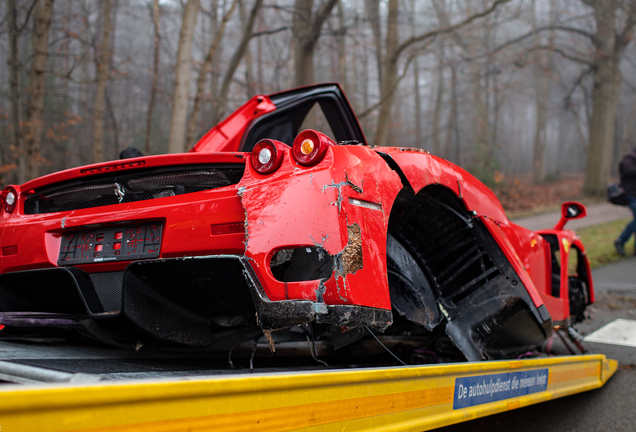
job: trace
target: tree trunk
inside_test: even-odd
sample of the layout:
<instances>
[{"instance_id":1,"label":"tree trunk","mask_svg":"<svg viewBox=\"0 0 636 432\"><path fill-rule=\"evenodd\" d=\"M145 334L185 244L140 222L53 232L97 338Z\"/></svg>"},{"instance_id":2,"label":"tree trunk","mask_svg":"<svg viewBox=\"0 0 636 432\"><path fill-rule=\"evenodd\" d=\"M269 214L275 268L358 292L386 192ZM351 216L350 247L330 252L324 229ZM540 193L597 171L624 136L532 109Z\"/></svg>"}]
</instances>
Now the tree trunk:
<instances>
[{"instance_id":1,"label":"tree trunk","mask_svg":"<svg viewBox=\"0 0 636 432\"><path fill-rule=\"evenodd\" d=\"M339 0L337 5L338 7L338 24L340 28L338 38L338 71L339 81L346 95L349 94L349 85L346 72L347 68L346 30L346 21L344 4L342 0ZM351 92L351 97L354 95Z\"/></svg>"},{"instance_id":2,"label":"tree trunk","mask_svg":"<svg viewBox=\"0 0 636 432\"><path fill-rule=\"evenodd\" d=\"M322 27L338 0L325 0L314 15L313 8L313 0L295 0L293 21L295 85L299 87L315 84L314 63L314 51L320 35Z\"/></svg>"},{"instance_id":3,"label":"tree trunk","mask_svg":"<svg viewBox=\"0 0 636 432\"><path fill-rule=\"evenodd\" d=\"M110 101L108 85L105 90L105 98L106 106L111 123L113 135L113 147L112 160L118 159L119 153L119 128L115 114L113 105Z\"/></svg>"},{"instance_id":4,"label":"tree trunk","mask_svg":"<svg viewBox=\"0 0 636 432\"><path fill-rule=\"evenodd\" d=\"M217 115L215 122L216 123L222 119L227 105L230 86L231 82L252 37L254 25L259 11L263 3L263 0L256 0L252 9L248 20L243 32L243 36L229 64L224 77L219 95L219 99Z\"/></svg>"},{"instance_id":5,"label":"tree trunk","mask_svg":"<svg viewBox=\"0 0 636 432\"><path fill-rule=\"evenodd\" d=\"M546 173L544 156L546 144L547 108L552 79L553 61L551 52L543 52L537 51L535 58L534 72L536 117L534 142L533 149L533 184L539 184L544 181ZM536 28L536 21L535 4L533 0L532 6L533 10L533 28ZM555 18L555 9L554 0L551 0L550 4L551 8L551 17ZM552 46L555 38L554 30L550 37L549 45ZM538 46L538 37L533 45Z\"/></svg>"},{"instance_id":6,"label":"tree trunk","mask_svg":"<svg viewBox=\"0 0 636 432\"><path fill-rule=\"evenodd\" d=\"M209 99L209 106L210 108L207 116L215 125L215 120L218 116L218 96L223 68L223 62L224 44L220 44L217 48L214 56L213 57L210 75L209 93L211 96ZM218 13L218 6L219 0L213 0L212 5L211 24L211 30L213 36L217 31L220 24Z\"/></svg>"},{"instance_id":7,"label":"tree trunk","mask_svg":"<svg viewBox=\"0 0 636 432\"><path fill-rule=\"evenodd\" d=\"M444 47L440 46L440 52L437 78L438 84L431 130L432 138L432 151L434 155L442 156L441 141L441 114L443 107L444 81Z\"/></svg>"},{"instance_id":8,"label":"tree trunk","mask_svg":"<svg viewBox=\"0 0 636 432\"><path fill-rule=\"evenodd\" d=\"M97 70L97 89L95 97L94 120L94 153L93 162L98 163L104 161L104 117L105 91L109 73L110 41L112 6L112 0L103 0L102 5L102 17L103 23L102 42Z\"/></svg>"},{"instance_id":9,"label":"tree trunk","mask_svg":"<svg viewBox=\"0 0 636 432\"><path fill-rule=\"evenodd\" d=\"M535 132L533 148L533 183L538 184L542 183L545 177L545 168L544 155L546 143L547 105L547 100L550 84L550 77L535 76L535 97L536 115Z\"/></svg>"},{"instance_id":10,"label":"tree trunk","mask_svg":"<svg viewBox=\"0 0 636 432\"><path fill-rule=\"evenodd\" d=\"M193 37L199 9L199 0L188 0L185 7L179 39L173 98L173 106L171 118L168 149L169 153L180 153L185 151L185 145L186 125L188 106L189 92L191 73L191 58L193 42Z\"/></svg>"},{"instance_id":11,"label":"tree trunk","mask_svg":"<svg viewBox=\"0 0 636 432\"><path fill-rule=\"evenodd\" d=\"M398 0L389 0L388 9L388 18L386 44L386 58L383 71L384 81L382 86L381 101L382 101L376 129L375 140L375 145L382 146L387 145L388 140L392 106L395 92L394 85L397 79L398 69L397 58L394 54L398 46L398 14L399 4Z\"/></svg>"},{"instance_id":12,"label":"tree trunk","mask_svg":"<svg viewBox=\"0 0 636 432\"><path fill-rule=\"evenodd\" d=\"M246 87L245 85L246 95L247 99L251 98L254 94L253 71L253 65L251 52L249 44L246 47L244 56L245 68L245 79ZM245 2L242 0L239 3L241 22L244 27L248 25L248 20L247 11L245 6Z\"/></svg>"},{"instance_id":13,"label":"tree trunk","mask_svg":"<svg viewBox=\"0 0 636 432\"><path fill-rule=\"evenodd\" d=\"M422 122L420 90L419 75L419 67L418 62L416 57L413 61L413 75L414 81L413 86L414 108L414 129L415 133L414 142L414 147L419 148L424 148L424 144L422 138ZM435 153L438 155L440 153Z\"/></svg>"},{"instance_id":14,"label":"tree trunk","mask_svg":"<svg viewBox=\"0 0 636 432\"><path fill-rule=\"evenodd\" d=\"M380 15L379 8L380 0L365 0L365 5L369 22L372 32L375 46L378 81L381 94L383 90L384 76L383 68L384 70L384 64L382 40L382 31L380 21Z\"/></svg>"},{"instance_id":15,"label":"tree trunk","mask_svg":"<svg viewBox=\"0 0 636 432\"><path fill-rule=\"evenodd\" d=\"M153 0L153 14L154 36L153 74L151 84L151 88L150 99L148 107L146 123L146 127L144 145L144 151L145 155L149 155L151 153L150 146L150 140L152 117L156 96L159 69L160 51L160 28L159 5L159 0Z\"/></svg>"},{"instance_id":16,"label":"tree trunk","mask_svg":"<svg viewBox=\"0 0 636 432\"><path fill-rule=\"evenodd\" d=\"M264 69L263 60L263 49L264 51L263 42L263 38L258 37L257 40L257 63L258 85L258 93L261 94L265 93ZM259 14L258 25L259 31L262 31L264 28L263 18L263 14Z\"/></svg>"},{"instance_id":17,"label":"tree trunk","mask_svg":"<svg viewBox=\"0 0 636 432\"><path fill-rule=\"evenodd\" d=\"M414 143L414 147L419 148L424 148L424 144L422 140L422 125L421 102L420 95L419 68L418 59L416 56L413 60L413 84L414 108L414 128L415 134ZM416 11L416 5L415 0L411 0L411 36L415 36L416 32L416 25L415 21ZM439 155L439 151L434 154Z\"/></svg>"},{"instance_id":18,"label":"tree trunk","mask_svg":"<svg viewBox=\"0 0 636 432\"><path fill-rule=\"evenodd\" d=\"M458 85L457 74L455 68L451 66L451 106L449 118L445 149L445 156L452 160L455 164L460 165L460 148L459 133L458 110L458 104L457 89Z\"/></svg>"},{"instance_id":19,"label":"tree trunk","mask_svg":"<svg viewBox=\"0 0 636 432\"><path fill-rule=\"evenodd\" d=\"M488 112L484 98L485 94L481 76L482 70L479 62L471 62L469 70L471 80L472 94L471 121L471 130L473 146L477 157L476 161L477 165L483 168L482 175L489 176L493 171L493 156L490 150L489 129L489 119Z\"/></svg>"},{"instance_id":20,"label":"tree trunk","mask_svg":"<svg viewBox=\"0 0 636 432\"><path fill-rule=\"evenodd\" d=\"M621 77L618 58L612 56L596 63L597 68L594 77L594 87L592 97L592 115L589 127L589 142L583 192L589 195L604 195L609 177L611 158L614 140L615 126L615 118Z\"/></svg>"},{"instance_id":21,"label":"tree trunk","mask_svg":"<svg viewBox=\"0 0 636 432\"><path fill-rule=\"evenodd\" d=\"M632 104L627 122L624 138L620 150L620 156L624 155L629 152L631 147L632 133L633 127L636 120L636 96L632 103Z\"/></svg>"},{"instance_id":22,"label":"tree trunk","mask_svg":"<svg viewBox=\"0 0 636 432\"><path fill-rule=\"evenodd\" d=\"M616 21L617 3L612 0L598 0L592 3L596 27L596 32L593 39L596 49L592 69L594 70L592 96L592 113L589 125L589 141L583 192L588 195L604 195L609 177L612 152L614 145L615 119L620 83L622 79L620 69L620 60L625 47L631 38L634 27L636 10L630 8L630 15L627 21L628 25L623 32L622 36L617 34Z\"/></svg>"},{"instance_id":23,"label":"tree trunk","mask_svg":"<svg viewBox=\"0 0 636 432\"><path fill-rule=\"evenodd\" d=\"M210 72L217 48L224 36L226 26L231 16L234 11L239 0L233 0L229 10L224 15L220 24L215 33L209 49L203 64L201 67L197 81L197 89L192 111L188 124L186 144L192 147L195 143L196 125L203 100L207 78Z\"/></svg>"},{"instance_id":24,"label":"tree trunk","mask_svg":"<svg viewBox=\"0 0 636 432\"><path fill-rule=\"evenodd\" d=\"M295 84L298 87L310 85L314 83L315 78L314 74L313 49L310 38L311 34L311 26L313 14L313 0L295 0L293 20L294 48Z\"/></svg>"},{"instance_id":25,"label":"tree trunk","mask_svg":"<svg viewBox=\"0 0 636 432\"><path fill-rule=\"evenodd\" d=\"M18 163L17 180L20 184L26 182L26 152L23 146L21 118L20 87L19 74L20 70L18 41L19 35L17 19L17 0L7 0L7 8L9 23L9 60L8 58L10 91L13 144L18 153Z\"/></svg>"},{"instance_id":26,"label":"tree trunk","mask_svg":"<svg viewBox=\"0 0 636 432\"><path fill-rule=\"evenodd\" d=\"M533 183L538 184L544 181L545 175L545 163L544 156L546 144L547 108L552 75L551 53L546 53L540 60L540 64L535 66L535 95L536 117L535 132L533 150Z\"/></svg>"}]
</instances>

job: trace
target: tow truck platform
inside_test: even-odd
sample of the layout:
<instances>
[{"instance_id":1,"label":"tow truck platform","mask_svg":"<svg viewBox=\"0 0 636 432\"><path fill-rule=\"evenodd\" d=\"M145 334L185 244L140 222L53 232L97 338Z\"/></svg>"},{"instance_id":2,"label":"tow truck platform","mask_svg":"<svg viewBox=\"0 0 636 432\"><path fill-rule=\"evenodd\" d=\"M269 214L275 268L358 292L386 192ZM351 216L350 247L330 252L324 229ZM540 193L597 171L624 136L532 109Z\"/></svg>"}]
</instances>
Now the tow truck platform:
<instances>
[{"instance_id":1,"label":"tow truck platform","mask_svg":"<svg viewBox=\"0 0 636 432\"><path fill-rule=\"evenodd\" d=\"M0 385L0 425L2 432L25 431L51 432L56 431L247 431L256 430L279 431L297 430L316 431L336 430L359 431L417 431L433 429L602 387L617 369L617 362L599 354L467 363L453 363L411 366L326 368L322 366L299 366L294 370L278 367L274 363L251 372L242 357L242 369L218 368L218 363L209 362L205 355L188 358L178 355L151 356L108 348L65 345L44 346L22 341L0 341L0 380L14 383Z\"/></svg>"}]
</instances>

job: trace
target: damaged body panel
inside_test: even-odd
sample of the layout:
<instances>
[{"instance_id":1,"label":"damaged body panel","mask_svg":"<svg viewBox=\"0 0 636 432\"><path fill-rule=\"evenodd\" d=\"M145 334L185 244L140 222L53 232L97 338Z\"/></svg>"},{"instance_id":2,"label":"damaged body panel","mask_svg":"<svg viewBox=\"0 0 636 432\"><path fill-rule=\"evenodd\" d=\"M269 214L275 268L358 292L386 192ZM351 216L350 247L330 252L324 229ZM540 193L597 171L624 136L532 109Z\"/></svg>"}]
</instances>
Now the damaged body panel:
<instances>
[{"instance_id":1,"label":"damaged body panel","mask_svg":"<svg viewBox=\"0 0 636 432\"><path fill-rule=\"evenodd\" d=\"M5 205L0 215L0 323L6 326L0 335L44 330L66 335L73 331L111 345L134 348L230 350L238 344L260 338L273 348L284 341L317 339L331 341L335 350L354 343L370 331L384 332L385 337L417 337L425 351L450 359L508 358L536 350L551 336L553 320L563 323L579 318L594 297L589 268L581 240L562 226L536 233L511 224L491 190L461 168L419 149L370 147L343 93L336 84L324 84L266 96L256 96L205 135L190 153L141 157L71 169L5 189L4 195L16 194L16 209ZM577 275L568 275L567 265L557 266L577 254ZM315 126L301 133L307 120Z\"/></svg>"}]
</instances>

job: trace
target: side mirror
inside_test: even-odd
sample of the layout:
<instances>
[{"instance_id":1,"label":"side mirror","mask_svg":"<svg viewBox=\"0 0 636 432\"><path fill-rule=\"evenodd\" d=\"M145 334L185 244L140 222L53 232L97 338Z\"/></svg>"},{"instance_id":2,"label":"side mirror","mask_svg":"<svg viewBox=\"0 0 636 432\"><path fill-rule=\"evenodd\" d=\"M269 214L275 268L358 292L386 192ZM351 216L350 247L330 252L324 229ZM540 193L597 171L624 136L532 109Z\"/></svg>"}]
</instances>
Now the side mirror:
<instances>
[{"instance_id":1,"label":"side mirror","mask_svg":"<svg viewBox=\"0 0 636 432\"><path fill-rule=\"evenodd\" d=\"M586 207L582 204L577 202L566 202L562 204L561 213L561 218L554 228L556 230L562 230L567 222L569 220L582 218L587 215Z\"/></svg>"}]
</instances>

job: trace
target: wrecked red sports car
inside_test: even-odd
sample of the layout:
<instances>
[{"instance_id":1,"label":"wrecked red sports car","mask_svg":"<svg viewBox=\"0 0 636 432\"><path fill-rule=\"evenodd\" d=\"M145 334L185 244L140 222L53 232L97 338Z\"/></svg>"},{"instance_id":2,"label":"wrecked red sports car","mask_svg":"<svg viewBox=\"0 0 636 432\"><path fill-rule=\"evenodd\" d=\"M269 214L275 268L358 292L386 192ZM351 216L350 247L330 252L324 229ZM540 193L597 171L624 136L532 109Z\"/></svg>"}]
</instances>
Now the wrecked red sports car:
<instances>
[{"instance_id":1,"label":"wrecked red sports car","mask_svg":"<svg viewBox=\"0 0 636 432\"><path fill-rule=\"evenodd\" d=\"M584 248L573 232L562 230L566 219L585 216L582 205L568 202L560 226L544 232L532 232L510 223L494 194L470 174L447 161L418 149L369 146L346 98L337 84L324 84L266 96L256 96L205 135L190 152L117 160L59 172L4 189L0 219L0 322L9 330L73 330L116 346L195 347L223 350L264 334L270 344L310 336L330 341L336 349L359 339L365 331L422 337L434 352L453 351L469 360L507 358L538 349L552 334L553 325L581 318L586 305L593 301L593 288ZM325 133L302 129L303 122L316 122L314 111L320 110L326 120ZM570 258L576 259L576 274L568 274Z\"/></svg>"}]
</instances>

